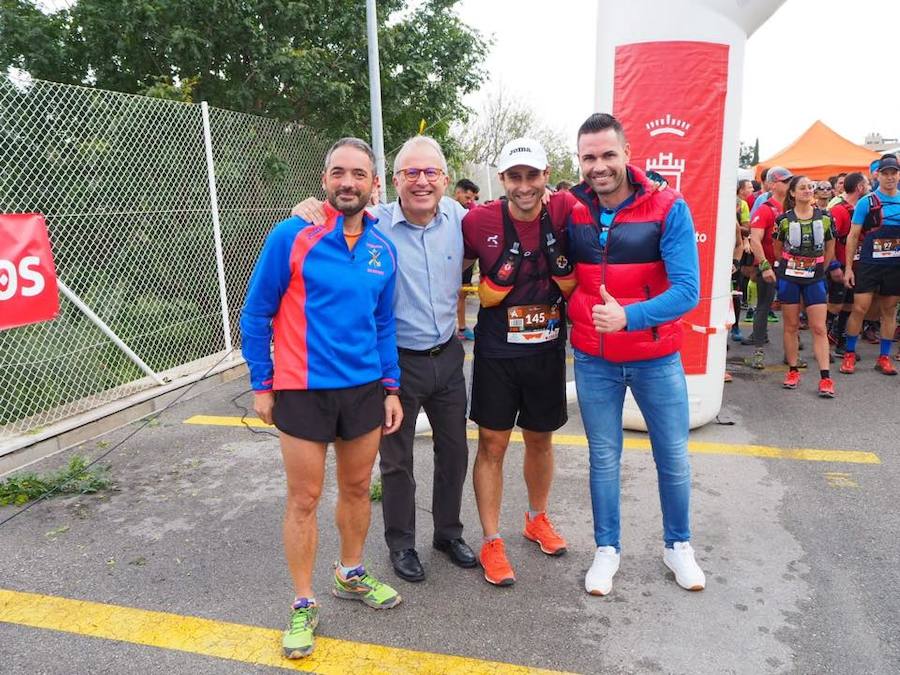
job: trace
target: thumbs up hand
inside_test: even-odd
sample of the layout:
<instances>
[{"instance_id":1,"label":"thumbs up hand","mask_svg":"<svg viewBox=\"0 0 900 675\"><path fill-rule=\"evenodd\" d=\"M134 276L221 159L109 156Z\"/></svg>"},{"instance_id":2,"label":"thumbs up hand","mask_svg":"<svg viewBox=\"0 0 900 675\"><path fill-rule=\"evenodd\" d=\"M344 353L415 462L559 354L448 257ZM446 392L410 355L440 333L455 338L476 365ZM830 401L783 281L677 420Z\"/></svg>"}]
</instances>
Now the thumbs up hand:
<instances>
[{"instance_id":1,"label":"thumbs up hand","mask_svg":"<svg viewBox=\"0 0 900 675\"><path fill-rule=\"evenodd\" d=\"M592 316L594 325L598 333L610 333L625 329L627 321L625 310L607 290L605 285L600 285L600 294L605 304L597 304L592 307Z\"/></svg>"}]
</instances>

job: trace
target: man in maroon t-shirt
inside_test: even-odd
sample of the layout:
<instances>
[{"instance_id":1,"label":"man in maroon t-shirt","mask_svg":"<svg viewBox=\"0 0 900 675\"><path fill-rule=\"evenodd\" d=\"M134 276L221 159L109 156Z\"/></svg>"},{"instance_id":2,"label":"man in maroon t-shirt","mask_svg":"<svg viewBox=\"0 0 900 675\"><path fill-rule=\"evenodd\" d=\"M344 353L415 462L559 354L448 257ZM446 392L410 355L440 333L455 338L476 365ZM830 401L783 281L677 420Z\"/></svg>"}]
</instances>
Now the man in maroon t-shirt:
<instances>
[{"instance_id":1,"label":"man in maroon t-shirt","mask_svg":"<svg viewBox=\"0 0 900 675\"><path fill-rule=\"evenodd\" d=\"M772 184L772 195L756 211L751 220L751 247L759 272L756 277L757 295L757 305L755 309L752 334L741 342L756 347L749 364L754 368L761 369L765 367L764 347L768 339L768 317L775 294L776 286L775 274L772 266L775 260L773 246L775 221L782 212L782 206L792 175L790 171L782 167L773 167L768 170L767 179Z\"/></svg>"},{"instance_id":2,"label":"man in maroon t-shirt","mask_svg":"<svg viewBox=\"0 0 900 675\"><path fill-rule=\"evenodd\" d=\"M481 275L479 290L481 302L476 329L470 418L479 425L479 442L472 478L484 536L480 557L486 581L496 585L511 585L515 579L499 530L503 461L514 424L521 428L525 444L524 472L529 501L523 534L550 556L565 553L566 541L555 531L546 514L553 472L552 433L567 421L565 370L566 319L565 298L574 287L574 276L566 251L566 222L576 200L568 191L553 194L546 205L542 203L549 175L546 153L537 141L523 137L509 142L500 153L497 167L507 197L469 212L462 221L466 263L479 260Z\"/></svg>"}]
</instances>

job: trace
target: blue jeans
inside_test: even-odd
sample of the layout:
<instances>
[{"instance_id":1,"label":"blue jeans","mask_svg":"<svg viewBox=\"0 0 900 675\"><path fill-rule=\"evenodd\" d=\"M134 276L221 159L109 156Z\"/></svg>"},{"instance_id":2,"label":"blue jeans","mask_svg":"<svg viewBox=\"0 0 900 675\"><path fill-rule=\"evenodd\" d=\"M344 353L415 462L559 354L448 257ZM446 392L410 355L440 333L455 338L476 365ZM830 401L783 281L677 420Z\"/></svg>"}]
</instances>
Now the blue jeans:
<instances>
[{"instance_id":1,"label":"blue jeans","mask_svg":"<svg viewBox=\"0 0 900 675\"><path fill-rule=\"evenodd\" d=\"M626 387L630 387L647 425L657 471L665 546L672 547L674 542L690 541L690 507L691 471L687 453L689 430L689 407L685 377L679 354L644 361L614 363L575 350L575 378L579 405L589 445L590 483L596 545L620 547L620 468L623 443L622 416Z\"/></svg>"}]
</instances>

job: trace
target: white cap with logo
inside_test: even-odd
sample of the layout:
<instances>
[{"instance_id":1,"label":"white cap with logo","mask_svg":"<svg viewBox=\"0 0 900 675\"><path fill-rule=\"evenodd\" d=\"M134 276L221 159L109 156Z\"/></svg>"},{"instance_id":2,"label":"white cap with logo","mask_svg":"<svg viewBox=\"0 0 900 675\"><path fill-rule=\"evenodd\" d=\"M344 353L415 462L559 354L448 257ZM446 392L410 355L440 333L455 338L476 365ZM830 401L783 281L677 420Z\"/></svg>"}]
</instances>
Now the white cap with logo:
<instances>
[{"instance_id":1,"label":"white cap with logo","mask_svg":"<svg viewBox=\"0 0 900 675\"><path fill-rule=\"evenodd\" d=\"M514 166L526 166L535 168L542 171L547 168L548 164L546 152L540 142L531 138L522 137L510 141L503 146L498 157L497 169L499 173L503 173Z\"/></svg>"}]
</instances>

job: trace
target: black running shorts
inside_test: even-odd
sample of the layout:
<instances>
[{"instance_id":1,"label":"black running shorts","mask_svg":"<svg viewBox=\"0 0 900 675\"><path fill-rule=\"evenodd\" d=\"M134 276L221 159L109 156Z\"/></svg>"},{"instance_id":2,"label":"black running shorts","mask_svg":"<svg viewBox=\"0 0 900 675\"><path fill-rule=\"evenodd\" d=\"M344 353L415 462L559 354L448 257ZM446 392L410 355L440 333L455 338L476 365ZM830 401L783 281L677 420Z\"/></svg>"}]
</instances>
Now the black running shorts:
<instances>
[{"instance_id":1,"label":"black running shorts","mask_svg":"<svg viewBox=\"0 0 900 675\"><path fill-rule=\"evenodd\" d=\"M379 380L371 383L351 388L310 390L286 390L276 391L273 418L274 425L285 434L305 440L317 442L332 442L337 438L349 440L366 434L384 423L384 397L383 388Z\"/></svg>"},{"instance_id":2,"label":"black running shorts","mask_svg":"<svg viewBox=\"0 0 900 675\"><path fill-rule=\"evenodd\" d=\"M539 432L555 431L566 423L567 417L565 351L554 349L533 355L508 358L496 358L481 356L476 352L473 368L470 419L480 426L494 430L507 430L517 425L522 429Z\"/></svg>"},{"instance_id":3,"label":"black running shorts","mask_svg":"<svg viewBox=\"0 0 900 675\"><path fill-rule=\"evenodd\" d=\"M855 282L854 293L871 293L876 292L882 296L900 296L900 265L891 265L858 261L853 267Z\"/></svg>"}]
</instances>

